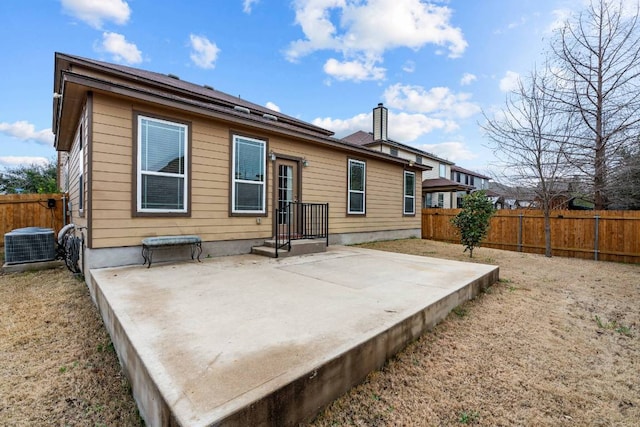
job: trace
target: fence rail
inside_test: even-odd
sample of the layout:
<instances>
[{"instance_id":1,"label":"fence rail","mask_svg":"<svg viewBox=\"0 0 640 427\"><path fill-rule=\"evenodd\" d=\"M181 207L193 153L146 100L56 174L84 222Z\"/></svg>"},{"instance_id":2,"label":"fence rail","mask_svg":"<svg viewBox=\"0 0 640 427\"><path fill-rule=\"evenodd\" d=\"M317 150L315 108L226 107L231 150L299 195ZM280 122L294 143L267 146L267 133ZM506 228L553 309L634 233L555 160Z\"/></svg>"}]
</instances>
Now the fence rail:
<instances>
[{"instance_id":1,"label":"fence rail","mask_svg":"<svg viewBox=\"0 0 640 427\"><path fill-rule=\"evenodd\" d=\"M6 233L18 228L33 227L53 228L56 234L63 225L63 194L20 194L18 195L0 195L0 229L2 236ZM54 200L55 206L51 208L49 206L49 199ZM4 238L2 238L0 246L4 248Z\"/></svg>"},{"instance_id":2,"label":"fence rail","mask_svg":"<svg viewBox=\"0 0 640 427\"><path fill-rule=\"evenodd\" d=\"M581 211L553 210L551 216L551 233L552 255L560 256L620 262L640 263L640 211ZM544 225L544 216L540 210L500 210L492 217L488 235L481 246L507 250L543 254L545 250ZM450 221L461 210L457 209L430 209L422 209L422 239L459 243L459 234Z\"/></svg>"}]
</instances>

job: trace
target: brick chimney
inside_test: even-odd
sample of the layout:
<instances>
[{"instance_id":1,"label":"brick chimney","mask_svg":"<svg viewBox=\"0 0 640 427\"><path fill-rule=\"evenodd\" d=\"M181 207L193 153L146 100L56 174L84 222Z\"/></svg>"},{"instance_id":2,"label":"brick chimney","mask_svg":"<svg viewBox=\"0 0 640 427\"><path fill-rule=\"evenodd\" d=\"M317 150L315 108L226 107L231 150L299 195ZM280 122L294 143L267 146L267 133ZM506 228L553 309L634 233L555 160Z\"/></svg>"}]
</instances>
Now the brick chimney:
<instances>
[{"instance_id":1,"label":"brick chimney","mask_svg":"<svg viewBox=\"0 0 640 427\"><path fill-rule=\"evenodd\" d=\"M379 103L377 107L373 109L373 132L374 140L380 140L387 141L388 121L388 110L383 105L383 103Z\"/></svg>"}]
</instances>

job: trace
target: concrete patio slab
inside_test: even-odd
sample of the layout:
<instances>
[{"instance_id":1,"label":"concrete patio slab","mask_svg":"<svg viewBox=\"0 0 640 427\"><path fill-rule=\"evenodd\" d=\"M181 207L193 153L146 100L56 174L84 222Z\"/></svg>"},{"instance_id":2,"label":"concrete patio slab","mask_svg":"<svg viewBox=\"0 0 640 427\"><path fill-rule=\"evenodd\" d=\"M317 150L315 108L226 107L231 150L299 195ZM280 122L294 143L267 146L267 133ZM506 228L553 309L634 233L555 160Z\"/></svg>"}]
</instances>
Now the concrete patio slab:
<instances>
[{"instance_id":1,"label":"concrete patio slab","mask_svg":"<svg viewBox=\"0 0 640 427\"><path fill-rule=\"evenodd\" d=\"M310 418L322 407L361 381L372 370L380 367L387 359L447 315L449 311L498 279L498 267L346 247L334 246L324 253L276 260L252 255L233 256L206 260L202 263L154 264L152 268L126 267L90 270L90 287L125 371L131 380L134 397L147 424L195 426L218 425L291 425Z\"/></svg>"}]
</instances>

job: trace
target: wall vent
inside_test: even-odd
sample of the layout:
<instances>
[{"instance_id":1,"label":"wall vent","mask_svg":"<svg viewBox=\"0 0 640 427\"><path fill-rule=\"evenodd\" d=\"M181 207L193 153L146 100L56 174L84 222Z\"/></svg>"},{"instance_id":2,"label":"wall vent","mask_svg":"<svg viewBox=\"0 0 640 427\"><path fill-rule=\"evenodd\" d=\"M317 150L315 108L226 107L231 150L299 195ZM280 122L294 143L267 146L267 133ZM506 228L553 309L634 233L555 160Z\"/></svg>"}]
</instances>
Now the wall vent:
<instances>
[{"instance_id":1,"label":"wall vent","mask_svg":"<svg viewBox=\"0 0 640 427\"><path fill-rule=\"evenodd\" d=\"M5 263L10 264L49 261L55 259L56 254L54 233L53 229L33 227L12 230L4 235L5 251Z\"/></svg>"},{"instance_id":2,"label":"wall vent","mask_svg":"<svg viewBox=\"0 0 640 427\"><path fill-rule=\"evenodd\" d=\"M234 110L248 114L250 114L250 110L248 108L241 106L234 106Z\"/></svg>"}]
</instances>

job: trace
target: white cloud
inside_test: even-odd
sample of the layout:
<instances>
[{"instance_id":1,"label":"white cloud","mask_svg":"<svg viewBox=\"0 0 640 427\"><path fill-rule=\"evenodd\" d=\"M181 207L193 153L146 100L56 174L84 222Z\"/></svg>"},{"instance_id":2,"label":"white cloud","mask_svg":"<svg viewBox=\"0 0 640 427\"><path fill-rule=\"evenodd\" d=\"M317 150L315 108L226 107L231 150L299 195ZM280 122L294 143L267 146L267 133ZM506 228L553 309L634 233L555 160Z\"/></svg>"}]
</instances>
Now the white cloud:
<instances>
[{"instance_id":1,"label":"white cloud","mask_svg":"<svg viewBox=\"0 0 640 427\"><path fill-rule=\"evenodd\" d=\"M259 0L243 0L243 9L244 13L250 14L252 10L253 5L259 2Z\"/></svg>"},{"instance_id":2,"label":"white cloud","mask_svg":"<svg viewBox=\"0 0 640 427\"><path fill-rule=\"evenodd\" d=\"M130 17L131 11L127 2L122 0L60 0L64 10L71 15L85 22L91 26L100 29L104 21L109 21L121 25L126 24Z\"/></svg>"},{"instance_id":3,"label":"white cloud","mask_svg":"<svg viewBox=\"0 0 640 427\"><path fill-rule=\"evenodd\" d=\"M123 35L121 34L110 32L104 32L102 42L100 49L111 54L113 59L117 62L132 64L138 64L142 62L142 54L135 44L127 41Z\"/></svg>"},{"instance_id":4,"label":"white cloud","mask_svg":"<svg viewBox=\"0 0 640 427\"><path fill-rule=\"evenodd\" d=\"M352 63L354 58L359 58L358 62L370 64L370 69L380 70L369 75L378 79L384 78L383 69L373 66L382 62L385 51L401 47L418 50L428 44L447 49L450 57L460 57L468 46L460 29L452 26L450 22L452 10L446 6L442 6L417 0L372 0L365 2L358 0L296 0L294 4L296 15L295 21L301 28L305 37L291 42L286 52L287 59L294 62L311 53L320 50L332 50L344 54L342 64ZM356 77L361 74L353 73Z\"/></svg>"},{"instance_id":5,"label":"white cloud","mask_svg":"<svg viewBox=\"0 0 640 427\"><path fill-rule=\"evenodd\" d=\"M456 94L446 87L435 87L428 90L420 86L394 84L386 89L383 95L386 104L390 107L402 110L421 113L431 113L440 117L449 117L459 119L467 118L473 116L481 111L480 107L470 101L471 95L467 93L460 93Z\"/></svg>"},{"instance_id":6,"label":"white cloud","mask_svg":"<svg viewBox=\"0 0 640 427\"><path fill-rule=\"evenodd\" d=\"M26 121L19 121L12 123L8 123L4 122L0 123L0 133L2 133L19 139L25 141L33 141L45 145L53 146L54 136L50 128L36 131L34 125Z\"/></svg>"},{"instance_id":7,"label":"white cloud","mask_svg":"<svg viewBox=\"0 0 640 427\"><path fill-rule=\"evenodd\" d=\"M410 60L406 62L405 63L402 68L403 70L404 71L408 73L413 73L415 70L415 63L412 61Z\"/></svg>"},{"instance_id":8,"label":"white cloud","mask_svg":"<svg viewBox=\"0 0 640 427\"><path fill-rule=\"evenodd\" d=\"M212 42L205 37L192 34L191 33L190 38L191 47L193 50L190 55L191 60L200 68L209 69L213 69L215 66L215 62L220 51L216 44Z\"/></svg>"},{"instance_id":9,"label":"white cloud","mask_svg":"<svg viewBox=\"0 0 640 427\"><path fill-rule=\"evenodd\" d=\"M505 74L505 76L500 80L499 85L499 89L503 92L508 92L517 89L519 83L520 77L519 73L512 71L508 70Z\"/></svg>"},{"instance_id":10,"label":"white cloud","mask_svg":"<svg viewBox=\"0 0 640 427\"><path fill-rule=\"evenodd\" d=\"M9 168L13 168L21 166L38 165L46 165L50 162L46 157L41 157L15 156L0 156L0 166Z\"/></svg>"},{"instance_id":11,"label":"white cloud","mask_svg":"<svg viewBox=\"0 0 640 427\"><path fill-rule=\"evenodd\" d=\"M546 31L550 33L556 30L562 28L572 15L572 9L556 9L551 12L553 19Z\"/></svg>"},{"instance_id":12,"label":"white cloud","mask_svg":"<svg viewBox=\"0 0 640 427\"><path fill-rule=\"evenodd\" d=\"M385 72L385 68L376 67L372 61L361 62L356 60L352 61L347 61L341 62L331 57L325 64L323 68L326 74L340 81L349 80L357 81L372 80L379 80L384 78Z\"/></svg>"},{"instance_id":13,"label":"white cloud","mask_svg":"<svg viewBox=\"0 0 640 427\"><path fill-rule=\"evenodd\" d=\"M279 112L281 111L279 106L274 103L270 101L268 102L267 102L265 106L269 109L274 111Z\"/></svg>"},{"instance_id":14,"label":"white cloud","mask_svg":"<svg viewBox=\"0 0 640 427\"><path fill-rule=\"evenodd\" d=\"M469 73L464 73L460 81L460 85L463 86L469 85L473 82L477 80L477 76L473 74Z\"/></svg>"},{"instance_id":15,"label":"white cloud","mask_svg":"<svg viewBox=\"0 0 640 427\"><path fill-rule=\"evenodd\" d=\"M416 148L426 151L448 160L455 162L470 160L477 158L478 155L472 151L462 142L442 142L444 143L432 144L426 144L418 145Z\"/></svg>"},{"instance_id":16,"label":"white cloud","mask_svg":"<svg viewBox=\"0 0 640 427\"><path fill-rule=\"evenodd\" d=\"M372 123L372 113L362 113L348 119L333 119L329 117L321 118L317 118L312 121L313 124L322 128L332 130L337 138L341 138L359 130L370 130Z\"/></svg>"},{"instance_id":17,"label":"white cloud","mask_svg":"<svg viewBox=\"0 0 640 427\"><path fill-rule=\"evenodd\" d=\"M389 138L403 142L409 142L414 141L418 138L435 130L442 130L446 132L452 131L458 128L456 124L452 121L429 117L423 114L394 113L390 111L388 116L389 124ZM372 113L362 113L348 119L316 118L311 122L315 125L335 132L337 138L341 138L359 130L370 131L372 124Z\"/></svg>"}]
</instances>

